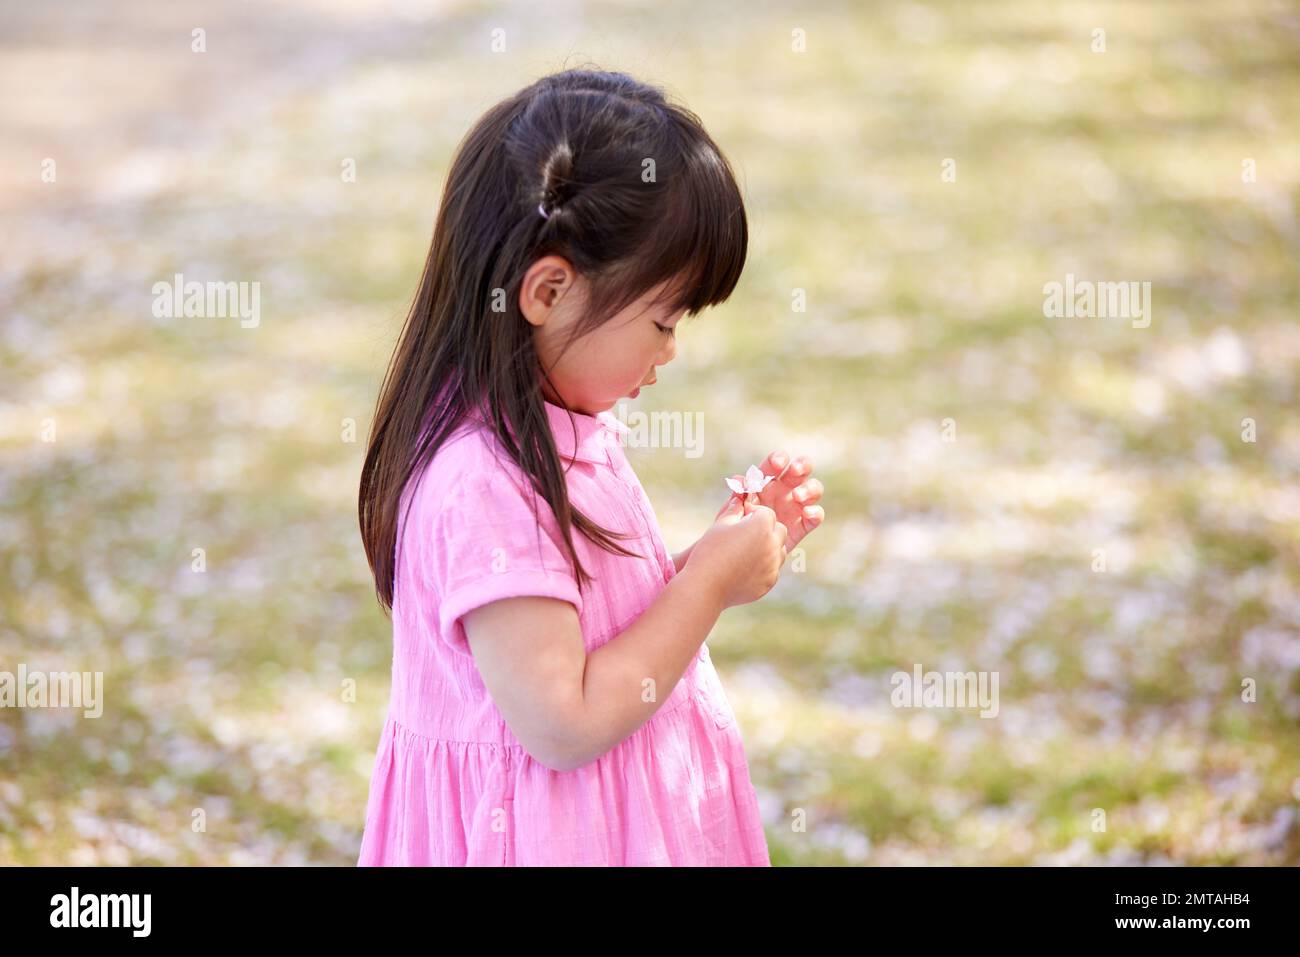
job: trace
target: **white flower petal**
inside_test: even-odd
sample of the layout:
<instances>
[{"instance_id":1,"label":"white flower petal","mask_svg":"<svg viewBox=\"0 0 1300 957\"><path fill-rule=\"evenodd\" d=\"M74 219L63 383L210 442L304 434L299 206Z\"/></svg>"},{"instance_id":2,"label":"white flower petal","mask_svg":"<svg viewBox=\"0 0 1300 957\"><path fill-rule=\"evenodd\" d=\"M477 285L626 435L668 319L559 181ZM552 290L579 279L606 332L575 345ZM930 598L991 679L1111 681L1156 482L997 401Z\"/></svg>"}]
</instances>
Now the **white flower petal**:
<instances>
[{"instance_id":1,"label":"white flower petal","mask_svg":"<svg viewBox=\"0 0 1300 957\"><path fill-rule=\"evenodd\" d=\"M727 486L737 493L748 494L761 492L776 476L765 475L758 466L751 465L746 472L743 483L729 477L725 479Z\"/></svg>"}]
</instances>

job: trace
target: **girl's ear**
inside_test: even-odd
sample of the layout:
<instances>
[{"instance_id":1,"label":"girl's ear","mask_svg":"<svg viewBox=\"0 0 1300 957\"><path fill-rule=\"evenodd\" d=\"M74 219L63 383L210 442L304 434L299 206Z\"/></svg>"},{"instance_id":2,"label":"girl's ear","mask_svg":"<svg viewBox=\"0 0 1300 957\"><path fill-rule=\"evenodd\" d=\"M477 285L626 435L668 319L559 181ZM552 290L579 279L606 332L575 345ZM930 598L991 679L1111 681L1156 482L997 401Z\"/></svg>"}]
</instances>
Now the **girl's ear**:
<instances>
[{"instance_id":1,"label":"girl's ear","mask_svg":"<svg viewBox=\"0 0 1300 957\"><path fill-rule=\"evenodd\" d=\"M520 310L528 322L537 327L544 325L551 316L555 307L578 279L576 271L566 258L556 255L547 255L536 260L527 270L520 288Z\"/></svg>"}]
</instances>

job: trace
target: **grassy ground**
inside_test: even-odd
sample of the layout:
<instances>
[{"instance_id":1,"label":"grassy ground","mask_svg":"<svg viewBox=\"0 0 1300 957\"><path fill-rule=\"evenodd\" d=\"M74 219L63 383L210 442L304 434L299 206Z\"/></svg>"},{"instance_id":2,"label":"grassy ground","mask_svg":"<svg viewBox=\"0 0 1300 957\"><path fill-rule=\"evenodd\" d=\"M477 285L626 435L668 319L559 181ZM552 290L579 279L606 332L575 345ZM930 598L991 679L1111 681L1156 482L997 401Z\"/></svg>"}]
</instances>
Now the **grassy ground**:
<instances>
[{"instance_id":1,"label":"grassy ground","mask_svg":"<svg viewBox=\"0 0 1300 957\"><path fill-rule=\"evenodd\" d=\"M0 103L0 209L11 237L0 273L0 666L104 671L104 717L0 709L0 863L353 863L357 854L369 772L387 701L391 647L355 531L356 476L379 378L426 250L438 193L455 141L487 106L540 73L589 61L663 83L699 113L744 177L753 237L748 270L732 303L681 328L679 358L630 409L700 411L706 454L630 449L673 549L699 534L726 493L720 479L779 447L810 454L826 487L827 524L763 603L728 612L709 642L743 729L776 863L1300 863L1300 420L1296 387L1300 164L1300 18L1274 3L820 5L798 13L774 5L598 5L549 16L519 7L400 3L379 19L324 0L276 7L116 6L111 18L90 2L0 12L0 76L23 94ZM262 283L262 321L153 319L151 286L173 275ZM889 676L914 667L999 673L1000 714L892 708ZM1152 282L1152 323L1043 317L1043 285L1066 277ZM190 52L194 27L206 29L207 54ZM39 179L45 157L58 163L55 183ZM496 27L506 30L506 52L489 52ZM1255 420L1258 441L1241 441L1242 419ZM806 290L807 312L792 311L792 289Z\"/></svg>"}]
</instances>

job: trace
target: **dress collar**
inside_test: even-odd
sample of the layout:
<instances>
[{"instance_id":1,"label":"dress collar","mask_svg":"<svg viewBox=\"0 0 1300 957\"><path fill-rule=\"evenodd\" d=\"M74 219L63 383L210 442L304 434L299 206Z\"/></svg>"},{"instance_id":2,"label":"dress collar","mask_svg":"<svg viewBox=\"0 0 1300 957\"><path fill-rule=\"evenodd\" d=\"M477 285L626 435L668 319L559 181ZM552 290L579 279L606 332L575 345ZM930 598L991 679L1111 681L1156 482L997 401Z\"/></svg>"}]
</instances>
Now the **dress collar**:
<instances>
[{"instance_id":1,"label":"dress collar","mask_svg":"<svg viewBox=\"0 0 1300 957\"><path fill-rule=\"evenodd\" d=\"M612 464L611 449L619 445L618 436L627 432L629 428L610 412L606 411L593 416L569 410L544 400L544 405L557 448L562 458L596 464Z\"/></svg>"}]
</instances>

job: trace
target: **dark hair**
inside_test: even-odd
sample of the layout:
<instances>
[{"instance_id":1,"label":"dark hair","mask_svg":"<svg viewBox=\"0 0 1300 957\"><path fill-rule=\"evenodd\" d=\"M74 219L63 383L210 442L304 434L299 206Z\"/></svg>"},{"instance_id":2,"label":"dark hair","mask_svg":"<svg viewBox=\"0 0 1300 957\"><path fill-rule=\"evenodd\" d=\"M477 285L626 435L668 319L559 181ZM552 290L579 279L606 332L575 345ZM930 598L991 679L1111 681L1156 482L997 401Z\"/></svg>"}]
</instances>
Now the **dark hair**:
<instances>
[{"instance_id":1,"label":"dark hair","mask_svg":"<svg viewBox=\"0 0 1300 957\"><path fill-rule=\"evenodd\" d=\"M627 536L605 530L571 507L563 470L544 405L543 370L534 347L533 328L519 311L519 288L528 266L547 253L565 257L588 284L590 299L568 345L664 282L664 299L690 316L729 298L746 259L748 232L742 196L727 160L692 111L668 101L662 91L622 73L570 70L543 77L487 111L461 141L450 169L421 280L381 388L360 481L359 516L361 534L381 605L392 609L399 505L403 490L471 410L484 409L488 425L558 520L580 589L590 578L572 545L571 525L611 553L633 555L613 540Z\"/></svg>"}]
</instances>

